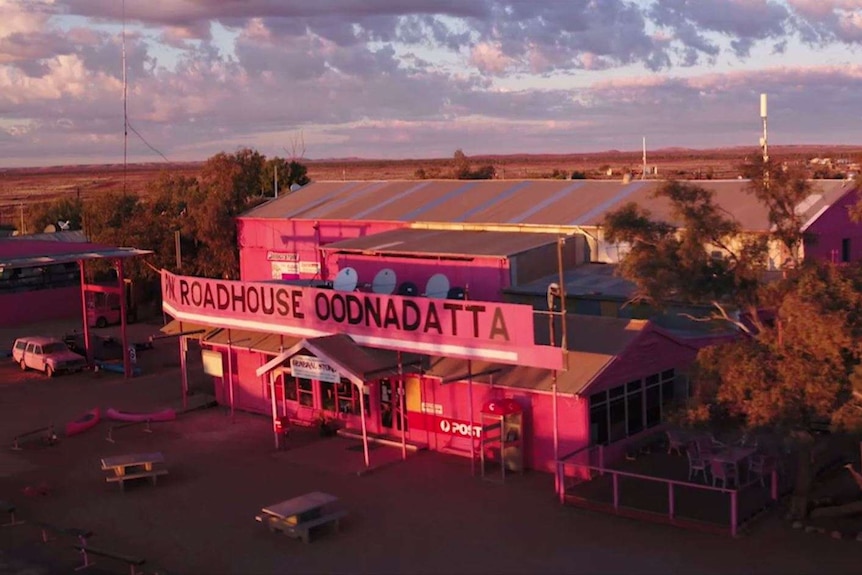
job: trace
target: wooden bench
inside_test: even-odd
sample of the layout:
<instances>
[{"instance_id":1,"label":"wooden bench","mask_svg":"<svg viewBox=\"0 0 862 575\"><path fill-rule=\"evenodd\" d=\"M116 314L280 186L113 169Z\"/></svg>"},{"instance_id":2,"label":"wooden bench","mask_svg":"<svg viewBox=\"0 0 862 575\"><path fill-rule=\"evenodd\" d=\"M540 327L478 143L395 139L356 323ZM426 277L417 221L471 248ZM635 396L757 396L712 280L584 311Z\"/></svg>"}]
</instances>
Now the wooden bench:
<instances>
[{"instance_id":1,"label":"wooden bench","mask_svg":"<svg viewBox=\"0 0 862 575\"><path fill-rule=\"evenodd\" d=\"M141 421L129 422L121 424L109 426L106 438L106 441L113 443L115 443L113 436L113 431L129 427L144 424L145 426L142 431L145 433L153 433L150 424L151 422L148 418L147 420Z\"/></svg>"},{"instance_id":2,"label":"wooden bench","mask_svg":"<svg viewBox=\"0 0 862 575\"><path fill-rule=\"evenodd\" d=\"M120 486L121 491L124 490L124 481L145 478L149 478L154 486L157 484L157 477L159 476L168 474L168 469L152 469L151 471L143 470L133 473L128 473L120 476L114 475L106 477L106 482L118 482Z\"/></svg>"},{"instance_id":3,"label":"wooden bench","mask_svg":"<svg viewBox=\"0 0 862 575\"><path fill-rule=\"evenodd\" d=\"M311 539L310 534L311 530L318 527L331 524L337 533L339 529L340 519L347 515L347 510L335 510L323 514L318 517L295 524L291 524L286 521L278 519L277 517L261 514L255 516L256 521L260 522L266 525L271 532L280 531L286 535L295 538L301 538L304 543L309 543Z\"/></svg>"},{"instance_id":4,"label":"wooden bench","mask_svg":"<svg viewBox=\"0 0 862 575\"><path fill-rule=\"evenodd\" d=\"M16 520L16 516L15 514L16 508L14 504L4 501L0 501L0 511L4 512L9 514L9 521L0 525L3 527L19 525L26 522L21 520Z\"/></svg>"},{"instance_id":5,"label":"wooden bench","mask_svg":"<svg viewBox=\"0 0 862 575\"><path fill-rule=\"evenodd\" d=\"M143 575L143 572L137 571L137 567L139 567L146 563L144 558L129 556L103 549L78 544L73 547L82 554L82 564L74 569L78 571L96 564L90 559L90 555L94 555L103 557L126 563L129 567L130 571L130 575Z\"/></svg>"},{"instance_id":6,"label":"wooden bench","mask_svg":"<svg viewBox=\"0 0 862 575\"><path fill-rule=\"evenodd\" d=\"M80 529L72 527L64 527L45 522L39 521L34 524L40 527L42 543L46 543L54 539L48 534L65 535L77 538L80 546L86 546L89 538L93 536L93 531Z\"/></svg>"},{"instance_id":7,"label":"wooden bench","mask_svg":"<svg viewBox=\"0 0 862 575\"><path fill-rule=\"evenodd\" d=\"M18 435L13 438L13 442L12 449L18 451L22 450L21 445L38 439L50 446L55 445L57 438L53 424L47 426L32 430Z\"/></svg>"}]
</instances>

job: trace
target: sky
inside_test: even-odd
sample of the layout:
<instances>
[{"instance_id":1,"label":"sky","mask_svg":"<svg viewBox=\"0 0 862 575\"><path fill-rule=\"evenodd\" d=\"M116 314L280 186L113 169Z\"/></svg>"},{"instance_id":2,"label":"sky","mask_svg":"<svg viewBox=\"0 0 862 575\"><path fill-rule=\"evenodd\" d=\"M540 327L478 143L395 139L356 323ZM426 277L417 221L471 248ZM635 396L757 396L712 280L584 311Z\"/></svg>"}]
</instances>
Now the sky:
<instances>
[{"instance_id":1,"label":"sky","mask_svg":"<svg viewBox=\"0 0 862 575\"><path fill-rule=\"evenodd\" d=\"M445 158L461 148L466 154L574 153L640 149L645 137L648 149L758 146L762 130L760 93L767 93L769 144L862 144L862 0L0 0L0 168L73 164L114 164L128 162L196 161L249 146L270 157L317 159L357 157L386 159Z\"/></svg>"}]
</instances>

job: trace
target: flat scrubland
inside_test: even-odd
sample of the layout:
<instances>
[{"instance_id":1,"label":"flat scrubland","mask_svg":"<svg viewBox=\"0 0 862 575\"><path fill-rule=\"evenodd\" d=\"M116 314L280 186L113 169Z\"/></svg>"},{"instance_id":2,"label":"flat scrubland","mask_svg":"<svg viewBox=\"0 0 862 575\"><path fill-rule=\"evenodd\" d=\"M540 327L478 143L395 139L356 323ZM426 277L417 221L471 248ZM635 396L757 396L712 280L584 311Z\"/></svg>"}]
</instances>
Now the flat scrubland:
<instances>
[{"instance_id":1,"label":"flat scrubland","mask_svg":"<svg viewBox=\"0 0 862 575\"><path fill-rule=\"evenodd\" d=\"M19 215L20 205L66 197L78 196L86 199L100 193L111 191L145 194L148 185L165 172L190 176L197 176L204 162L156 163L121 165L113 164L0 169L0 224L14 222ZM640 177L643 160L641 151L612 151L596 153L545 155L527 154L488 156L468 156L473 167L493 165L499 179L522 179L567 178L577 171L592 179L620 179L625 172ZM453 158L384 160L346 158L326 160L302 160L307 166L311 180L407 180L425 178L453 178ZM677 148L648 151L647 166L657 171L649 177L693 179L725 179L738 177L738 166L747 159L759 155L759 148L750 147L698 150ZM774 159L807 165L810 158L821 157L857 162L862 158L862 146L774 146L769 150Z\"/></svg>"}]
</instances>

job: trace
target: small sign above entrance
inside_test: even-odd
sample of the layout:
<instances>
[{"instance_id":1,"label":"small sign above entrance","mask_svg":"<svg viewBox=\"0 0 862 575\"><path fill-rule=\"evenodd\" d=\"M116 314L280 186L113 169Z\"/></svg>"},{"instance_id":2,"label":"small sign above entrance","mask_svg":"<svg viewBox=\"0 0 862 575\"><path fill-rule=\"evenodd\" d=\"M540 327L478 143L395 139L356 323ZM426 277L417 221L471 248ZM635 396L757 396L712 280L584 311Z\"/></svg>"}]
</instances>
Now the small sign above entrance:
<instances>
[{"instance_id":1,"label":"small sign above entrance","mask_svg":"<svg viewBox=\"0 0 862 575\"><path fill-rule=\"evenodd\" d=\"M334 383L338 383L341 377L338 371L328 364L313 356L301 355L297 355L290 359L291 372L294 377Z\"/></svg>"}]
</instances>

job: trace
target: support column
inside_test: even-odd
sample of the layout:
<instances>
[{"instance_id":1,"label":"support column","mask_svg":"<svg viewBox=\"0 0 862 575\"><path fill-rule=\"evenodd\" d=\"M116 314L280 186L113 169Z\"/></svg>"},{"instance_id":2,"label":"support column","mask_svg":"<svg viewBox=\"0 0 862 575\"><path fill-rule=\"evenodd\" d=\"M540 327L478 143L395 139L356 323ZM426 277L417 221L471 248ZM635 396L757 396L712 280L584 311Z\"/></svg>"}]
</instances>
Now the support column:
<instances>
[{"instance_id":1,"label":"support column","mask_svg":"<svg viewBox=\"0 0 862 575\"><path fill-rule=\"evenodd\" d=\"M92 367L94 363L93 352L90 341L89 323L86 293L86 287L87 285L84 260L79 260L78 263L80 272L81 294L83 317L83 330L84 346L88 365Z\"/></svg>"},{"instance_id":2,"label":"support column","mask_svg":"<svg viewBox=\"0 0 862 575\"><path fill-rule=\"evenodd\" d=\"M406 407L405 403L405 390L402 359L401 352L397 351L398 366L399 388L399 406L402 441L402 459L406 460L407 456L406 441L406 424L405 411Z\"/></svg>"},{"instance_id":3,"label":"support column","mask_svg":"<svg viewBox=\"0 0 862 575\"><path fill-rule=\"evenodd\" d=\"M360 396L360 407L361 423L363 442L364 460L366 468L370 467L370 463L367 432L366 417L364 398L365 396L363 387L357 386L359 388Z\"/></svg>"},{"instance_id":4,"label":"support column","mask_svg":"<svg viewBox=\"0 0 862 575\"><path fill-rule=\"evenodd\" d=\"M277 419L278 417L277 404L274 369L267 374L269 378L271 397L272 420L275 448L277 451L280 447L280 440Z\"/></svg>"},{"instance_id":5,"label":"support column","mask_svg":"<svg viewBox=\"0 0 862 575\"><path fill-rule=\"evenodd\" d=\"M123 354L124 378L129 379L133 376L129 347L127 328L127 306L123 259L116 260L118 277L120 306L121 337Z\"/></svg>"},{"instance_id":6,"label":"support column","mask_svg":"<svg viewBox=\"0 0 862 575\"><path fill-rule=\"evenodd\" d=\"M230 409L230 416L232 424L235 420L235 409L234 390L233 371L232 350L230 329L228 329L228 340L227 344L228 358L228 386Z\"/></svg>"},{"instance_id":7,"label":"support column","mask_svg":"<svg viewBox=\"0 0 862 575\"><path fill-rule=\"evenodd\" d=\"M179 347L181 376L182 398L183 409L186 410L188 406L188 392L189 388L188 379L187 363L188 341L186 336L182 335L179 338ZM182 324L180 324L180 329L182 332Z\"/></svg>"}]
</instances>

